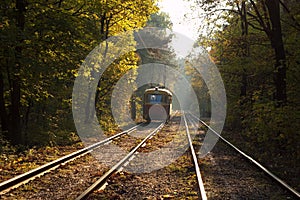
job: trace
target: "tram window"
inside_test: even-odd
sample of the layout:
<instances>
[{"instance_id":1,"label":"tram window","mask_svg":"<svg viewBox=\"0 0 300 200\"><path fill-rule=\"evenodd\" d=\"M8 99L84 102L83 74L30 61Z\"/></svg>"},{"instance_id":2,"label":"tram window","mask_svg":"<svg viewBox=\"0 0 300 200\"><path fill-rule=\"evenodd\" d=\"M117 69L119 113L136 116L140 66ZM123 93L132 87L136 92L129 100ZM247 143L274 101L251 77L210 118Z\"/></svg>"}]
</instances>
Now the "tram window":
<instances>
[{"instance_id":1,"label":"tram window","mask_svg":"<svg viewBox=\"0 0 300 200\"><path fill-rule=\"evenodd\" d=\"M147 97L149 98L148 101L153 104L157 103L161 103L162 101L162 95L152 94L151 94Z\"/></svg>"}]
</instances>

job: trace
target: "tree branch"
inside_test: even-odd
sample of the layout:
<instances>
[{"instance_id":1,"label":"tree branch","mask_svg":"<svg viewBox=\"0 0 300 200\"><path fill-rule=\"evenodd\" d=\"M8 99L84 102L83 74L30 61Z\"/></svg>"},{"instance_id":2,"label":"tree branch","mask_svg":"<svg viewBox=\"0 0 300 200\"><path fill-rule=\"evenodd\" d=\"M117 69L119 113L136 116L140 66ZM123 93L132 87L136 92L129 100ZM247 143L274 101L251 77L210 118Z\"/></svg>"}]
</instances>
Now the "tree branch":
<instances>
[{"instance_id":1,"label":"tree branch","mask_svg":"<svg viewBox=\"0 0 300 200\"><path fill-rule=\"evenodd\" d=\"M265 30L263 28L256 26L248 21L248 25L252 27L254 29L265 32Z\"/></svg>"},{"instance_id":2,"label":"tree branch","mask_svg":"<svg viewBox=\"0 0 300 200\"><path fill-rule=\"evenodd\" d=\"M291 12L287 6L281 1L283 0L279 0L279 2L289 15L293 22L294 22L294 26L292 26L298 30L300 29L300 24L299 23L291 13Z\"/></svg>"},{"instance_id":3,"label":"tree branch","mask_svg":"<svg viewBox=\"0 0 300 200\"><path fill-rule=\"evenodd\" d=\"M271 41L271 30L269 29L268 28L263 19L256 5L253 0L250 0L250 2L254 9L258 19L258 21L269 38Z\"/></svg>"}]
</instances>

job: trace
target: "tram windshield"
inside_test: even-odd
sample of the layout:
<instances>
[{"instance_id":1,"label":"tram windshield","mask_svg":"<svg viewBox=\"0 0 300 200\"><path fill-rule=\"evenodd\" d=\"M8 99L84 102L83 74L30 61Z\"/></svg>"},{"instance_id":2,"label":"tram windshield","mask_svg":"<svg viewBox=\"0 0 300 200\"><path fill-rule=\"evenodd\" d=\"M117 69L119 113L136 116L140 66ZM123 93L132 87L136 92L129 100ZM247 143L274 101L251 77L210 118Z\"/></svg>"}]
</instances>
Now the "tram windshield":
<instances>
[{"instance_id":1,"label":"tram windshield","mask_svg":"<svg viewBox=\"0 0 300 200\"><path fill-rule=\"evenodd\" d=\"M162 102L162 95L158 94L151 94L149 95L148 96L148 102L150 102L152 104L157 104Z\"/></svg>"}]
</instances>

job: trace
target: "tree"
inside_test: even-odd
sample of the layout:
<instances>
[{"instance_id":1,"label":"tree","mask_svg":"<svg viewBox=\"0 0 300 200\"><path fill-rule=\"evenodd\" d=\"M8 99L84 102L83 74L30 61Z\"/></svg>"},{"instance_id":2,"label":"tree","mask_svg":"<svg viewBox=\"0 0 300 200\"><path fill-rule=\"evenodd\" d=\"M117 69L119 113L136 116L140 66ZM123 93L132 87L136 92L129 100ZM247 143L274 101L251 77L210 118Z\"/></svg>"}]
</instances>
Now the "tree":
<instances>
[{"instance_id":1,"label":"tree","mask_svg":"<svg viewBox=\"0 0 300 200\"><path fill-rule=\"evenodd\" d=\"M223 2L223 4L218 4L218 1L198 1L205 11L208 12L207 19L210 15L210 17L216 13L222 13L222 16L229 17L233 14L236 13L240 14L242 22L242 26L243 32L250 26L255 29L265 32L266 36L268 37L275 54L274 75L274 83L276 90L274 98L279 105L284 105L287 99L286 92L286 59L283 41L281 26L281 16L280 3L283 7L287 7L282 1L278 0L272 0L256 1L250 0L248 1L239 1L235 2L229 1ZM219 18L213 17L210 21L214 20L215 22L221 19ZM247 21L247 15L249 19Z\"/></svg>"},{"instance_id":2,"label":"tree","mask_svg":"<svg viewBox=\"0 0 300 200\"><path fill-rule=\"evenodd\" d=\"M128 1L124 2L116 0L108 2L105 1L100 4L105 8L95 12L94 13L100 21L100 27L99 27L101 38L100 42L104 42L109 37L117 34L123 31L129 31L138 28L143 27L151 14L157 11L157 8L152 0L144 1ZM103 74L98 84L98 88L96 94L96 102L99 112L99 117L108 119L105 121L111 121L108 116L111 116L110 109L110 100L109 100L114 85L125 72L133 68L136 68L137 61L137 57L134 53L130 52L120 58L114 58L117 60L112 65L107 72ZM91 112L92 107L89 99L94 91L89 91L89 95L86 108L86 117L85 121L88 122L91 120L95 113ZM107 55L107 49L109 45L107 42L106 48L103 52L103 57L98 61L105 63L107 59L112 59L113 55ZM90 71L91 78L100 71L98 69ZM130 47L134 47L134 41L125 44Z\"/></svg>"},{"instance_id":3,"label":"tree","mask_svg":"<svg viewBox=\"0 0 300 200\"><path fill-rule=\"evenodd\" d=\"M156 31L155 34L149 32L146 38L142 39L136 32L135 39L139 44L140 46L144 46L151 43L153 40L160 44L167 49L170 42L171 42L172 36L164 31L166 29L172 30L172 24L169 17L166 13L161 12L159 13L155 13L151 15L146 25L147 27L162 28L162 31ZM173 53L171 47L169 51L165 51L161 49L144 48L139 50L138 48L137 53L139 57L139 64L141 65L151 63L157 63L174 66L174 62L175 57ZM164 79L163 77L159 77L155 81L151 69L150 68L148 74L149 78L152 82L157 81ZM160 86L165 86L162 80ZM149 87L148 85L144 87Z\"/></svg>"},{"instance_id":4,"label":"tree","mask_svg":"<svg viewBox=\"0 0 300 200\"><path fill-rule=\"evenodd\" d=\"M1 13L5 13L4 9L8 9L6 11L7 15L2 15L2 19L6 24L6 28L10 22L15 22L15 26L11 29L6 31L12 33L15 38L15 44L11 43L10 50L11 50L10 54L11 58L6 60L6 64L11 66L6 66L7 76L10 77L9 84L9 89L11 101L10 109L10 116L7 112L5 104L5 83L3 79L4 77L4 62L2 62L1 67L0 75L1 79L0 90L0 97L1 113L2 130L6 136L13 142L11 143L17 144L22 142L21 127L21 106L20 102L21 96L21 78L20 74L23 67L24 68L22 59L23 55L24 37L25 22L26 4L25 0L17 0L13 3L7 0L2 6ZM8 16L12 16L14 18L9 18ZM1 27L4 29L4 26ZM7 133L10 132L10 134Z\"/></svg>"},{"instance_id":5,"label":"tree","mask_svg":"<svg viewBox=\"0 0 300 200\"><path fill-rule=\"evenodd\" d=\"M33 143L34 138L43 135L42 141L46 141L58 132L59 128L72 128L72 120L66 121L71 115L70 107L73 81L77 75L77 70L88 53L103 40L122 31L141 27L145 24L151 13L158 11L154 1L122 1L118 0L104 1L85 1L81 0L71 1L56 1L6 0L1 4L0 17L0 36L1 40L0 63L0 106L1 128L6 137L15 144ZM114 81L120 73L119 69L129 69L136 61L134 53L129 53L117 61L112 72L105 77ZM113 81L110 81L106 84L111 85Z\"/></svg>"},{"instance_id":6,"label":"tree","mask_svg":"<svg viewBox=\"0 0 300 200\"><path fill-rule=\"evenodd\" d=\"M243 1L226 1L227 7L220 7L212 1L201 1L204 3L208 3L215 12L223 13L223 19L224 26L216 30L211 36L212 41L206 41L211 48L211 54L221 73L225 84L228 101L226 127L233 130L234 135L233 140L237 138L236 142L239 143L238 139L243 139L242 143L248 151L256 152L259 151L255 156L264 160L270 160L270 163L277 163L285 159L283 155L292 155L291 157L299 158L299 147L295 141L299 141L299 135L294 131L299 129L299 97L300 91L298 86L300 73L299 68L299 60L297 55L299 52L299 28L298 23L300 6L294 1L250 1L245 1L246 15L246 20L241 17L241 10ZM240 79L244 67L247 71L247 86L246 95L240 96L239 89ZM248 44L248 56L243 56L243 49L245 47L241 44ZM245 25L243 22L247 22L248 26L248 33L243 37ZM297 121L292 124L288 122L291 117ZM288 163L294 165L297 161L293 160Z\"/></svg>"}]
</instances>

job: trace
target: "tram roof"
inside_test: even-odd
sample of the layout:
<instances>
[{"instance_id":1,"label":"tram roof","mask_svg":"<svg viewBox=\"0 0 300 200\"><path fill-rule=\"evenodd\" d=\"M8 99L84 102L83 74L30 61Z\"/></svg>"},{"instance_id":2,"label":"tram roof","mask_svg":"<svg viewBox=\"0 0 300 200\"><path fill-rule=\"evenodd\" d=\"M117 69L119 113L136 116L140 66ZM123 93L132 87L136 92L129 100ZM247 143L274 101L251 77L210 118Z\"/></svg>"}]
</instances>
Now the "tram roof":
<instances>
[{"instance_id":1,"label":"tram roof","mask_svg":"<svg viewBox=\"0 0 300 200\"><path fill-rule=\"evenodd\" d=\"M166 93L171 96L172 96L172 94L168 89L156 87L154 88L150 88L145 90L145 93L149 93L157 91L159 92Z\"/></svg>"}]
</instances>

